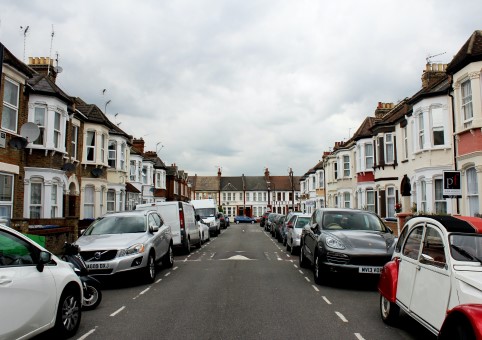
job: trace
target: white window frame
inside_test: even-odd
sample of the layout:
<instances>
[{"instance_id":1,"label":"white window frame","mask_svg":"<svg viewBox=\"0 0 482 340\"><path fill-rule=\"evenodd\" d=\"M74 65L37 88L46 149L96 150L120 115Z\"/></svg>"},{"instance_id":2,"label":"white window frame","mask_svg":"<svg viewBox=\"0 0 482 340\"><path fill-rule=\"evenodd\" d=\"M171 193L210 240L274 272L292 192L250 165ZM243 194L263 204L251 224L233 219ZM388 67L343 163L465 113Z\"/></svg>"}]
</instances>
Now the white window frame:
<instances>
[{"instance_id":1,"label":"white window frame","mask_svg":"<svg viewBox=\"0 0 482 340\"><path fill-rule=\"evenodd\" d=\"M349 155L343 155L343 175L345 178L350 177L350 159Z\"/></svg>"},{"instance_id":2,"label":"white window frame","mask_svg":"<svg viewBox=\"0 0 482 340\"><path fill-rule=\"evenodd\" d=\"M324 181L324 171L320 171L319 174L319 188L322 189L323 189L325 184Z\"/></svg>"},{"instance_id":3,"label":"white window frame","mask_svg":"<svg viewBox=\"0 0 482 340\"><path fill-rule=\"evenodd\" d=\"M369 211L376 212L376 197L375 193L376 194L374 190L370 188L368 188L365 193L366 201L365 200L366 209Z\"/></svg>"},{"instance_id":4,"label":"white window frame","mask_svg":"<svg viewBox=\"0 0 482 340\"><path fill-rule=\"evenodd\" d=\"M78 156L77 150L78 142L79 126L75 125L73 125L72 128L72 139L71 146L72 150L71 151L71 155L72 159L77 160L77 154Z\"/></svg>"},{"instance_id":5,"label":"white window frame","mask_svg":"<svg viewBox=\"0 0 482 340\"><path fill-rule=\"evenodd\" d=\"M87 162L95 163L96 159L96 131L92 130L88 130L86 133L86 148L85 146L86 152L85 158ZM92 135L92 140L89 146L89 135ZM92 151L92 159L89 159L89 151Z\"/></svg>"},{"instance_id":6,"label":"white window frame","mask_svg":"<svg viewBox=\"0 0 482 340\"><path fill-rule=\"evenodd\" d=\"M43 180L39 179L32 179L30 182L30 191L29 210L29 214L30 218L43 218L43 204L44 188L44 184ZM33 211L38 211L38 215L33 215ZM40 189L40 192L36 191Z\"/></svg>"},{"instance_id":7,"label":"white window frame","mask_svg":"<svg viewBox=\"0 0 482 340\"><path fill-rule=\"evenodd\" d=\"M445 145L445 131L443 119L443 108L441 107L433 107L430 112L430 120L432 133L431 138L432 136L432 146L435 147L439 147ZM440 133L441 132L442 134L442 143L436 144L436 133Z\"/></svg>"},{"instance_id":8,"label":"white window frame","mask_svg":"<svg viewBox=\"0 0 482 340\"><path fill-rule=\"evenodd\" d=\"M33 116L34 121L33 121L39 128L40 132L39 136L36 140L32 142L32 144L41 146L45 146L46 141L46 137L45 133L47 121L47 107L43 105L36 105L34 109L34 118ZM39 111L42 110L43 112Z\"/></svg>"},{"instance_id":9,"label":"white window frame","mask_svg":"<svg viewBox=\"0 0 482 340\"><path fill-rule=\"evenodd\" d=\"M111 213L116 211L116 191L113 189L108 189L107 192L106 199L107 213Z\"/></svg>"},{"instance_id":10,"label":"white window frame","mask_svg":"<svg viewBox=\"0 0 482 340\"><path fill-rule=\"evenodd\" d=\"M91 185L87 185L84 189L84 219L93 219L95 216L95 187ZM88 195L91 194L91 197Z\"/></svg>"},{"instance_id":11,"label":"white window frame","mask_svg":"<svg viewBox=\"0 0 482 340\"><path fill-rule=\"evenodd\" d=\"M374 148L373 143L365 143L364 146L365 162L364 167L366 170L370 170L373 168L374 164ZM371 147L371 152L369 153L368 151Z\"/></svg>"},{"instance_id":12,"label":"white window frame","mask_svg":"<svg viewBox=\"0 0 482 340\"><path fill-rule=\"evenodd\" d=\"M112 168L117 168L117 141L113 140L109 140L108 143L108 165ZM114 146L113 147L113 148L110 147Z\"/></svg>"},{"instance_id":13,"label":"white window frame","mask_svg":"<svg viewBox=\"0 0 482 340\"><path fill-rule=\"evenodd\" d=\"M5 76L4 81L4 86L3 101L2 114L1 127L6 130L16 132L18 128L18 121L20 93L20 84L17 82ZM16 103L11 103L6 101L5 89L8 84L16 87ZM6 113L5 108L14 111L12 112L13 116L11 117ZM11 118L15 119L13 123L7 118ZM7 119L9 123L7 127Z\"/></svg>"},{"instance_id":14,"label":"white window frame","mask_svg":"<svg viewBox=\"0 0 482 340\"><path fill-rule=\"evenodd\" d=\"M125 161L126 145L125 143L121 143L120 150L120 155L119 159L120 163L120 170L125 171L125 166L126 162Z\"/></svg>"},{"instance_id":15,"label":"white window frame","mask_svg":"<svg viewBox=\"0 0 482 340\"><path fill-rule=\"evenodd\" d=\"M343 196L343 207L346 208L351 208L351 196L349 192L344 192L342 198Z\"/></svg>"},{"instance_id":16,"label":"white window frame","mask_svg":"<svg viewBox=\"0 0 482 340\"><path fill-rule=\"evenodd\" d=\"M475 216L475 214L479 214L480 212L479 204L478 183L477 173L475 167L471 167L466 169L466 174L467 196L467 210L469 216Z\"/></svg>"},{"instance_id":17,"label":"white window frame","mask_svg":"<svg viewBox=\"0 0 482 340\"><path fill-rule=\"evenodd\" d=\"M427 191L427 187L425 178L420 181L420 211L423 212L427 212L427 194L426 196Z\"/></svg>"},{"instance_id":18,"label":"white window frame","mask_svg":"<svg viewBox=\"0 0 482 340\"><path fill-rule=\"evenodd\" d=\"M424 149L425 139L424 117L424 116L423 112L420 112L417 118L418 118L418 144L419 150L423 150Z\"/></svg>"},{"instance_id":19,"label":"white window frame","mask_svg":"<svg viewBox=\"0 0 482 340\"><path fill-rule=\"evenodd\" d=\"M395 215L396 194L396 188L392 186L388 186L387 188L386 186L386 217L394 217Z\"/></svg>"},{"instance_id":20,"label":"white window frame","mask_svg":"<svg viewBox=\"0 0 482 340\"><path fill-rule=\"evenodd\" d=\"M473 119L473 111L472 98L471 79L467 79L462 82L460 87L461 89L461 105L462 121L466 124L472 121Z\"/></svg>"},{"instance_id":21,"label":"white window frame","mask_svg":"<svg viewBox=\"0 0 482 340\"><path fill-rule=\"evenodd\" d=\"M409 158L409 152L408 135L408 125L402 128L403 147L403 159L406 160Z\"/></svg>"},{"instance_id":22,"label":"white window frame","mask_svg":"<svg viewBox=\"0 0 482 340\"><path fill-rule=\"evenodd\" d=\"M386 133L384 137L384 148L385 164L393 164L395 159L394 154L394 134L390 133Z\"/></svg>"},{"instance_id":23,"label":"white window frame","mask_svg":"<svg viewBox=\"0 0 482 340\"><path fill-rule=\"evenodd\" d=\"M3 191L0 191L0 217L6 217L11 218L13 215L13 209L14 187L14 176L9 174L0 173L0 187ZM4 212L8 210L8 215Z\"/></svg>"},{"instance_id":24,"label":"white window frame","mask_svg":"<svg viewBox=\"0 0 482 340\"><path fill-rule=\"evenodd\" d=\"M137 174L136 167L136 163L138 163L134 160L131 160L130 163L130 181L136 181L136 172Z\"/></svg>"},{"instance_id":25,"label":"white window frame","mask_svg":"<svg viewBox=\"0 0 482 340\"><path fill-rule=\"evenodd\" d=\"M54 114L53 134L53 144L55 149L60 149L61 147L62 136L61 129L61 125L62 117L60 112L55 111Z\"/></svg>"},{"instance_id":26,"label":"white window frame","mask_svg":"<svg viewBox=\"0 0 482 340\"><path fill-rule=\"evenodd\" d=\"M443 178L434 178L433 182L434 194L434 203L435 213L440 214L446 214L447 212L447 201L443 196Z\"/></svg>"},{"instance_id":27,"label":"white window frame","mask_svg":"<svg viewBox=\"0 0 482 340\"><path fill-rule=\"evenodd\" d=\"M105 156L106 138L105 134L101 134L100 152L101 158L100 162L103 163L105 163Z\"/></svg>"},{"instance_id":28,"label":"white window frame","mask_svg":"<svg viewBox=\"0 0 482 340\"><path fill-rule=\"evenodd\" d=\"M59 185L56 183L52 183L51 188L51 215L50 217L52 218L61 217L58 215L59 211L59 198L58 191Z\"/></svg>"}]
</instances>

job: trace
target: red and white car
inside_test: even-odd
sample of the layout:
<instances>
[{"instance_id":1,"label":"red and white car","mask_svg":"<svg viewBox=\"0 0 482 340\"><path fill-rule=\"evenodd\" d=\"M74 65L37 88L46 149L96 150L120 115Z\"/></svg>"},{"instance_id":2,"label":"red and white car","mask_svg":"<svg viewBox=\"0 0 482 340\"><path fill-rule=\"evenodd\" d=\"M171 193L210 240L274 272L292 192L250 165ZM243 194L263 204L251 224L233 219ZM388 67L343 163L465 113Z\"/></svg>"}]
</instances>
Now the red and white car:
<instances>
[{"instance_id":1,"label":"red and white car","mask_svg":"<svg viewBox=\"0 0 482 340\"><path fill-rule=\"evenodd\" d=\"M403 229L399 238L391 261L384 266L380 278L378 289L380 293L380 308L382 320L388 324L394 324L401 309L441 339L482 339L482 218L457 216L419 216L409 220Z\"/></svg>"}]
</instances>

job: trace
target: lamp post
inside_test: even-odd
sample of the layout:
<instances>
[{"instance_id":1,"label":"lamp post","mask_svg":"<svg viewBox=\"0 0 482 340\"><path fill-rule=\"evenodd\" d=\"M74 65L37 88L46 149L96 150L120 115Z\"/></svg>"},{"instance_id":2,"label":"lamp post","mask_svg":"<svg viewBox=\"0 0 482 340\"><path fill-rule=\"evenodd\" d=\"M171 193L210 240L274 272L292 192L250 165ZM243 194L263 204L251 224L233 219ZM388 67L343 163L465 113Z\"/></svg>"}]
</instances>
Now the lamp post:
<instances>
[{"instance_id":1,"label":"lamp post","mask_svg":"<svg viewBox=\"0 0 482 340\"><path fill-rule=\"evenodd\" d=\"M293 213L295 210L295 205L294 201L295 197L294 196L294 187L293 176L293 172L292 168L289 168L289 174L291 183L292 197L292 209Z\"/></svg>"},{"instance_id":2,"label":"lamp post","mask_svg":"<svg viewBox=\"0 0 482 340\"><path fill-rule=\"evenodd\" d=\"M270 183L271 185L270 181L267 181L267 185L268 197L268 208L271 212L270 199Z\"/></svg>"}]
</instances>

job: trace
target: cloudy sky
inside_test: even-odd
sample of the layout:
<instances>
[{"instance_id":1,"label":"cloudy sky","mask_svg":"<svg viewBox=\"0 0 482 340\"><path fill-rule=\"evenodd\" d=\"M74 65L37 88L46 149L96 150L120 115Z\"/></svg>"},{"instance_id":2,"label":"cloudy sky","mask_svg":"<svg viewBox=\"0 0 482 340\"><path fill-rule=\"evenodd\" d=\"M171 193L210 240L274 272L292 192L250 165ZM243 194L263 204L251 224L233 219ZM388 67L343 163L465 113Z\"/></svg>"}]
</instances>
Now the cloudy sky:
<instances>
[{"instance_id":1,"label":"cloudy sky","mask_svg":"<svg viewBox=\"0 0 482 340\"><path fill-rule=\"evenodd\" d=\"M64 91L106 111L107 116L127 133L145 140L147 150L158 150L161 158L168 164L175 163L191 175L215 175L220 165L225 176L261 175L268 166L272 175L287 175L290 166L296 175L304 175L335 142L348 139L367 115L372 115L378 102L396 102L415 93L421 86L420 78L429 55L444 54L431 58L432 62L448 63L475 30L481 29L482 0L340 0L336 1L310 0L152 0L12 1L0 0L0 41L20 59L58 54L58 65L64 69L56 81ZM52 41L52 25L55 33Z\"/></svg>"}]
</instances>

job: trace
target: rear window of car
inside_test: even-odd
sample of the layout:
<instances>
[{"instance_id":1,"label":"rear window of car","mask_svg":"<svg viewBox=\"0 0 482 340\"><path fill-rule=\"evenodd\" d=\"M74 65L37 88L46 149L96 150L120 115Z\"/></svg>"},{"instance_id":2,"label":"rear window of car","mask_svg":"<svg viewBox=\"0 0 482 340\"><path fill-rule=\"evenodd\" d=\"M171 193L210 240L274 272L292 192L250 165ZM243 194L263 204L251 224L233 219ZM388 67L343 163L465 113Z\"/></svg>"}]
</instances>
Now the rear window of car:
<instances>
[{"instance_id":1,"label":"rear window of car","mask_svg":"<svg viewBox=\"0 0 482 340\"><path fill-rule=\"evenodd\" d=\"M146 231L146 227L145 216L107 216L97 220L93 222L85 232L84 235L95 235L112 234L135 233L141 233Z\"/></svg>"},{"instance_id":2,"label":"rear window of car","mask_svg":"<svg viewBox=\"0 0 482 340\"><path fill-rule=\"evenodd\" d=\"M295 228L302 228L309 223L310 219L309 217L298 217L295 226Z\"/></svg>"}]
</instances>

